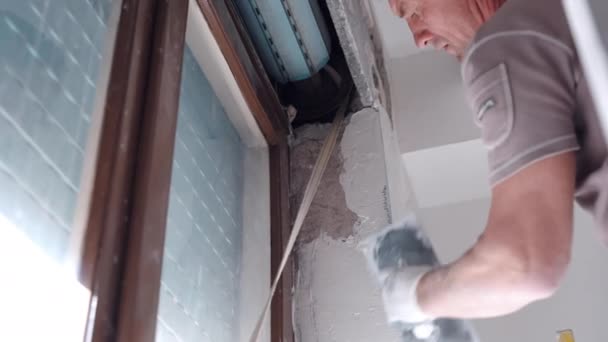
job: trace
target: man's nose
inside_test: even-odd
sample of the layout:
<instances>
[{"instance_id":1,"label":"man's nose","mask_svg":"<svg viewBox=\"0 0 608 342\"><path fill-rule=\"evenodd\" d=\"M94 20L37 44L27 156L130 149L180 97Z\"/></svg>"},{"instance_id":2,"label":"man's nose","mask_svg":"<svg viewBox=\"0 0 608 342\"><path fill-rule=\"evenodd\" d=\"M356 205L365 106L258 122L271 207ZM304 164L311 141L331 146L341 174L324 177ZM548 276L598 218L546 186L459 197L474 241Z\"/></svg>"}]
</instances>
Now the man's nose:
<instances>
[{"instance_id":1,"label":"man's nose","mask_svg":"<svg viewBox=\"0 0 608 342\"><path fill-rule=\"evenodd\" d=\"M413 35L415 43L418 48L423 48L429 45L434 37L432 33L427 30L422 30L418 31L413 31Z\"/></svg>"},{"instance_id":2,"label":"man's nose","mask_svg":"<svg viewBox=\"0 0 608 342\"><path fill-rule=\"evenodd\" d=\"M429 44L435 36L427 29L427 27L424 23L419 17L415 15L408 19L407 21L409 28L412 33L414 40L418 48L423 48Z\"/></svg>"}]
</instances>

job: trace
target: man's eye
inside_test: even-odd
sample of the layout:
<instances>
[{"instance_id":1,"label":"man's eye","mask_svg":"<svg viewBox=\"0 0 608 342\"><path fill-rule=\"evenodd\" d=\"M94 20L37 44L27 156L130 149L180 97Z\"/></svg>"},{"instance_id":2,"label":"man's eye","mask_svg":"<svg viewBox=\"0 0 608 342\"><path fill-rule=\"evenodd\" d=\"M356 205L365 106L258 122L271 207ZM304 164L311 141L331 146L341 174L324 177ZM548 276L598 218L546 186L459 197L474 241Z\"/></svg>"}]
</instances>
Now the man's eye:
<instances>
[{"instance_id":1,"label":"man's eye","mask_svg":"<svg viewBox=\"0 0 608 342\"><path fill-rule=\"evenodd\" d=\"M406 14L405 18L409 20L418 19L420 19L420 17L419 13L416 8L412 8L408 10L410 11L405 12L407 13Z\"/></svg>"}]
</instances>

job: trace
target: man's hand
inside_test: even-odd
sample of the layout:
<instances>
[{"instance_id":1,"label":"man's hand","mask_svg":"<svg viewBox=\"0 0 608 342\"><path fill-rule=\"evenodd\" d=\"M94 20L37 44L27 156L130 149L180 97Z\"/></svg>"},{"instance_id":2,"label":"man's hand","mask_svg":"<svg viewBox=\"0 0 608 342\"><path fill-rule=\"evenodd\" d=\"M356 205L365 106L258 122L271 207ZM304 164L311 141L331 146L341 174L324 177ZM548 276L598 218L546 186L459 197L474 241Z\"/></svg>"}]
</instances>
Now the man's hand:
<instances>
[{"instance_id":1,"label":"man's hand","mask_svg":"<svg viewBox=\"0 0 608 342\"><path fill-rule=\"evenodd\" d=\"M535 301L549 297L555 292L569 264L572 238L573 202L575 183L575 155L571 151L535 163L494 187L492 194L492 205L486 230L473 248L455 263L428 273L422 277L417 288L417 301L423 313L430 317L469 318L483 318L509 314Z\"/></svg>"},{"instance_id":2,"label":"man's hand","mask_svg":"<svg viewBox=\"0 0 608 342\"><path fill-rule=\"evenodd\" d=\"M431 270L431 266L407 266L389 273L382 284L382 294L384 306L389 323L397 323L401 322L410 323L420 323L429 321L434 318L422 312L417 299L416 290L420 281L425 274Z\"/></svg>"}]
</instances>

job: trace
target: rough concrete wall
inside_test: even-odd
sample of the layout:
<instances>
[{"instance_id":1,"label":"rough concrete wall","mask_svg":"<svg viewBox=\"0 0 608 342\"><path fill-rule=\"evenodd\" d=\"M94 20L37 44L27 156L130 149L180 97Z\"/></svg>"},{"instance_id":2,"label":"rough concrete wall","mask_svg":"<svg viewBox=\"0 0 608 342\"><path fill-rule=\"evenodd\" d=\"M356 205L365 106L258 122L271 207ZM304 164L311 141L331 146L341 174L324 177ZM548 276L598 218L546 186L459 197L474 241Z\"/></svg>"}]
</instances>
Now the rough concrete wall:
<instances>
[{"instance_id":1,"label":"rough concrete wall","mask_svg":"<svg viewBox=\"0 0 608 342\"><path fill-rule=\"evenodd\" d=\"M343 170L343 159L339 149L335 149L332 155L316 196L310 208L309 213L300 233L298 244L306 244L312 242L324 234L335 240L344 240L352 235L354 225L358 217L346 205L345 194L339 181L340 175ZM325 138L330 130L331 124L304 125L296 133L296 140L292 147L291 154L291 163L292 177L290 186L291 200L291 217L295 218L304 193L305 188Z\"/></svg>"},{"instance_id":2,"label":"rough concrete wall","mask_svg":"<svg viewBox=\"0 0 608 342\"><path fill-rule=\"evenodd\" d=\"M384 106L391 113L391 105L388 76L386 70L382 44L374 21L374 17L367 0L326 0L327 4L351 73L363 107L375 107Z\"/></svg>"},{"instance_id":3,"label":"rough concrete wall","mask_svg":"<svg viewBox=\"0 0 608 342\"><path fill-rule=\"evenodd\" d=\"M390 202L388 194L386 159L379 113L372 109L366 109L350 116L344 126L341 138L303 228L297 251L298 276L295 297L295 334L298 341L397 341L398 337L395 331L387 327L378 290L367 270L367 265L358 245L368 234L387 225L391 220ZM308 125L297 130L292 152L292 193L296 194L292 202L295 208L330 125Z\"/></svg>"},{"instance_id":4,"label":"rough concrete wall","mask_svg":"<svg viewBox=\"0 0 608 342\"><path fill-rule=\"evenodd\" d=\"M407 215L411 214L418 205L411 185L408 178L402 161L397 132L393 123L390 119L384 108L380 107L378 111L383 143L386 166L388 197L390 205L392 222L399 222L405 219Z\"/></svg>"}]
</instances>

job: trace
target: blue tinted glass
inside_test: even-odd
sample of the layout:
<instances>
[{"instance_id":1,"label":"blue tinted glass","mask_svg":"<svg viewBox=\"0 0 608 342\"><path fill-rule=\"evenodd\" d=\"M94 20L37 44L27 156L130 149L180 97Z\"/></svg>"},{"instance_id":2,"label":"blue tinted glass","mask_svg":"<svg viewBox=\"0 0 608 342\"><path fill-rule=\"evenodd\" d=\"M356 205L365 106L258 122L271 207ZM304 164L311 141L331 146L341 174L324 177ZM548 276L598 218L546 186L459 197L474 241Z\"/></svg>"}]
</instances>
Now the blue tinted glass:
<instances>
[{"instance_id":1,"label":"blue tinted glass","mask_svg":"<svg viewBox=\"0 0 608 342\"><path fill-rule=\"evenodd\" d=\"M157 341L196 341L231 342L236 340L236 328L239 298L238 287L240 275L242 236L242 215L243 163L244 147L238 134L226 114L223 107L189 48L186 48L183 65L177 134L173 164L170 200L163 266L157 333Z\"/></svg>"},{"instance_id":2,"label":"blue tinted glass","mask_svg":"<svg viewBox=\"0 0 608 342\"><path fill-rule=\"evenodd\" d=\"M67 249L79 189L85 149L107 28L111 0L15 0L1 2L0 8L0 215L23 233L55 260L61 261Z\"/></svg>"}]
</instances>

